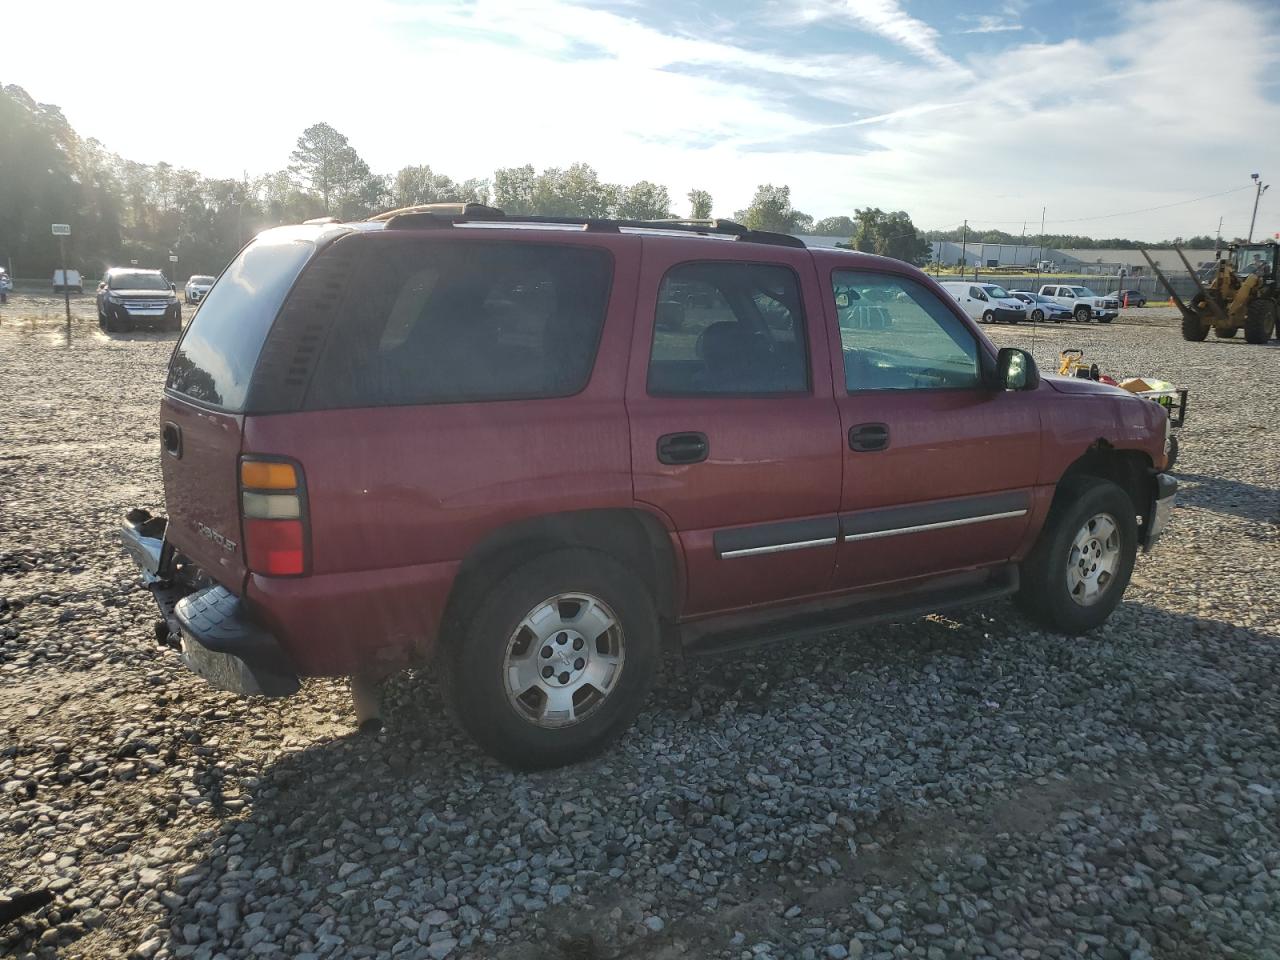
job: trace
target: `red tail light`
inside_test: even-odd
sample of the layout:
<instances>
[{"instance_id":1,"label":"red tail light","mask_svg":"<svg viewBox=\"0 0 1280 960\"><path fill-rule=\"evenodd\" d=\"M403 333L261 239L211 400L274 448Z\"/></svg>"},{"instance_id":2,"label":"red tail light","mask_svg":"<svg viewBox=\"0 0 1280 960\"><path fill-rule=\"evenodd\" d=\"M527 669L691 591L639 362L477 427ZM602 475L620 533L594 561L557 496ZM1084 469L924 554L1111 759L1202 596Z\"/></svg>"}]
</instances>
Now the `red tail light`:
<instances>
[{"instance_id":1,"label":"red tail light","mask_svg":"<svg viewBox=\"0 0 1280 960\"><path fill-rule=\"evenodd\" d=\"M300 467L290 462L268 458L244 457L240 464L241 510L246 563L251 572L273 576L297 576L305 574L308 568L308 521L304 481Z\"/></svg>"}]
</instances>

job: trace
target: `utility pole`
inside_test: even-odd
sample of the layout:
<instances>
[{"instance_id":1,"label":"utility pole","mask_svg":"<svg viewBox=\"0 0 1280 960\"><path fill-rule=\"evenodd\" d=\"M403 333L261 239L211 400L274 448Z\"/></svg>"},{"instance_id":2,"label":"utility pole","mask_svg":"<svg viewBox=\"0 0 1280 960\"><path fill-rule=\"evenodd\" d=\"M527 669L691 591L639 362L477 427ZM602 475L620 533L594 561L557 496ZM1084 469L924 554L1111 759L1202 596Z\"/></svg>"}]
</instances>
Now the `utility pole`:
<instances>
[{"instance_id":1,"label":"utility pole","mask_svg":"<svg viewBox=\"0 0 1280 960\"><path fill-rule=\"evenodd\" d=\"M1042 207L1042 214L1036 268L1036 281L1037 293L1039 293L1040 282L1040 266L1043 259L1044 246L1045 214L1047 207Z\"/></svg>"},{"instance_id":2,"label":"utility pole","mask_svg":"<svg viewBox=\"0 0 1280 960\"><path fill-rule=\"evenodd\" d=\"M1256 217L1261 195L1269 188L1269 184L1263 184L1258 173L1253 173L1251 177L1255 184L1256 189L1255 200L1247 242L1252 243L1252 236L1256 222Z\"/></svg>"},{"instance_id":3,"label":"utility pole","mask_svg":"<svg viewBox=\"0 0 1280 960\"><path fill-rule=\"evenodd\" d=\"M1224 217L1220 216L1220 217L1215 240L1215 261L1220 259L1221 243L1221 232Z\"/></svg>"}]
</instances>

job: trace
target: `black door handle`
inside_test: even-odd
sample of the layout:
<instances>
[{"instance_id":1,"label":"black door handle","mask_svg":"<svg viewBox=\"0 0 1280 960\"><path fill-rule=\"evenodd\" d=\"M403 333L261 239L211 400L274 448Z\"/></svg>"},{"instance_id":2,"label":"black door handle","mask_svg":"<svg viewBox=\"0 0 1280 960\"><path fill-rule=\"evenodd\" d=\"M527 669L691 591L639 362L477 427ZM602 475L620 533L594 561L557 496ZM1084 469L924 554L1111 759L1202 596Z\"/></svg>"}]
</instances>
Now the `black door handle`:
<instances>
[{"instance_id":1,"label":"black door handle","mask_svg":"<svg viewBox=\"0 0 1280 960\"><path fill-rule=\"evenodd\" d=\"M696 463L707 459L709 452L709 445L706 435L700 432L671 433L659 437L657 444L657 455L661 463L672 465Z\"/></svg>"},{"instance_id":2,"label":"black door handle","mask_svg":"<svg viewBox=\"0 0 1280 960\"><path fill-rule=\"evenodd\" d=\"M867 423L856 425L850 428L848 437L850 450L861 452L873 452L887 449L889 445L889 430L887 424L881 423Z\"/></svg>"}]
</instances>

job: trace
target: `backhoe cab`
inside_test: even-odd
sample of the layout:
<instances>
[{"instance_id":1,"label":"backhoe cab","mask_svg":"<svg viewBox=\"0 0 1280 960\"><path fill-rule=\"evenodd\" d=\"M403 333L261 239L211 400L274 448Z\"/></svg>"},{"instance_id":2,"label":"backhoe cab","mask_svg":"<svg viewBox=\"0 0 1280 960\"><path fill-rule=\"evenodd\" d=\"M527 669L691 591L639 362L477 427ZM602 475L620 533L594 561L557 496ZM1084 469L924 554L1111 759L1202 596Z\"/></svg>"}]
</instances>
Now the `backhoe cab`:
<instances>
[{"instance_id":1,"label":"backhoe cab","mask_svg":"<svg viewBox=\"0 0 1280 960\"><path fill-rule=\"evenodd\" d=\"M1245 339L1252 344L1264 344L1273 336L1280 337L1280 294L1277 290L1277 274L1280 270L1280 245L1273 241L1254 244L1232 244L1206 278L1202 278L1190 265L1180 249L1176 248L1196 286L1196 291L1185 303L1145 250L1141 251L1182 313L1182 333L1185 340L1198 342L1205 340L1211 328L1219 338L1233 338L1240 329L1245 330Z\"/></svg>"}]
</instances>

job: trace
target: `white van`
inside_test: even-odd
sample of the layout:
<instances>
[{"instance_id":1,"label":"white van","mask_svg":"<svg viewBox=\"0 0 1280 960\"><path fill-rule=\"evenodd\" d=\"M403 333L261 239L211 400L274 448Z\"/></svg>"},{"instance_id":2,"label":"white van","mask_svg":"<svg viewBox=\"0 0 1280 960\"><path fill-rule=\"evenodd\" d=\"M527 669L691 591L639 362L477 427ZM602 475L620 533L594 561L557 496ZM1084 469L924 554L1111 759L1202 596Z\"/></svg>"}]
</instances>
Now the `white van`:
<instances>
[{"instance_id":1,"label":"white van","mask_svg":"<svg viewBox=\"0 0 1280 960\"><path fill-rule=\"evenodd\" d=\"M996 322L1020 323L1026 316L1025 305L1001 286L989 282L967 281L947 281L940 284L960 305L971 318L985 323Z\"/></svg>"},{"instance_id":2,"label":"white van","mask_svg":"<svg viewBox=\"0 0 1280 960\"><path fill-rule=\"evenodd\" d=\"M53 292L58 293L68 289L78 293L83 293L83 281L80 272L75 270L66 270L64 279L64 271L59 269L54 271L53 278Z\"/></svg>"}]
</instances>

